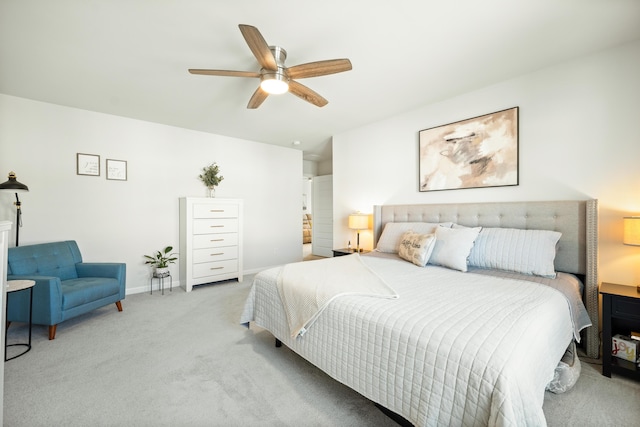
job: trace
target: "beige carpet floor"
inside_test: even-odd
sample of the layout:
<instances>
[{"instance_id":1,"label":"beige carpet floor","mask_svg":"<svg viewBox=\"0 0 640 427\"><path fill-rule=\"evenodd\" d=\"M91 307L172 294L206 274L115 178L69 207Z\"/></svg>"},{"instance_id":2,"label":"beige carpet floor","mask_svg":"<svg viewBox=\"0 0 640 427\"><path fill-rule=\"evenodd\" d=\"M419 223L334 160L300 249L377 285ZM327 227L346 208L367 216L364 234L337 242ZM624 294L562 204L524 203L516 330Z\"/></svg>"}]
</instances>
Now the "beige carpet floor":
<instances>
[{"instance_id":1,"label":"beige carpet floor","mask_svg":"<svg viewBox=\"0 0 640 427\"><path fill-rule=\"evenodd\" d=\"M252 277L246 277L244 283L230 282L199 287L189 294L177 288L172 292L130 295L123 302L124 312L118 313L115 304L60 324L55 341L48 341L46 327L34 327L33 349L23 356L5 363L4 426L369 426L392 426L396 425L364 397L333 380L285 347L275 348L272 334L258 328L247 329L237 323ZM563 395L546 394L544 409L550 426L625 426L640 425L640 383L616 377L609 379L599 374L599 367L583 363L583 373L575 388ZM24 326L14 324L9 331L10 338L26 331Z\"/></svg>"},{"instance_id":2,"label":"beige carpet floor","mask_svg":"<svg viewBox=\"0 0 640 427\"><path fill-rule=\"evenodd\" d=\"M312 250L312 244L303 244L303 259L304 261L308 261L317 259L321 259L324 257L313 255Z\"/></svg>"}]
</instances>

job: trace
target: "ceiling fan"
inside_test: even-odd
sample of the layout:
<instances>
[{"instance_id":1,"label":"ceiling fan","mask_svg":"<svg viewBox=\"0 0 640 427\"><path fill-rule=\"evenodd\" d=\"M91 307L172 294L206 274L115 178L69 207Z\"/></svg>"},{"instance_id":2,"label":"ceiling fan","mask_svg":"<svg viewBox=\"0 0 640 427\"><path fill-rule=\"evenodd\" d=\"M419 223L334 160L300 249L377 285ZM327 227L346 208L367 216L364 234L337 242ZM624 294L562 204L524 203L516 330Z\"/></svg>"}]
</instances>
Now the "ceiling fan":
<instances>
[{"instance_id":1,"label":"ceiling fan","mask_svg":"<svg viewBox=\"0 0 640 427\"><path fill-rule=\"evenodd\" d=\"M288 91L306 101L320 107L324 106L329 102L313 90L299 83L293 79L298 79L328 75L351 70L352 66L349 59L337 59L312 62L289 67L284 64L287 54L285 50L278 46L269 46L257 28L253 26L240 24L239 28L245 40L261 67L260 72L200 69L189 69L190 74L260 78L261 82L249 101L247 109L257 109L270 94L280 94Z\"/></svg>"}]
</instances>

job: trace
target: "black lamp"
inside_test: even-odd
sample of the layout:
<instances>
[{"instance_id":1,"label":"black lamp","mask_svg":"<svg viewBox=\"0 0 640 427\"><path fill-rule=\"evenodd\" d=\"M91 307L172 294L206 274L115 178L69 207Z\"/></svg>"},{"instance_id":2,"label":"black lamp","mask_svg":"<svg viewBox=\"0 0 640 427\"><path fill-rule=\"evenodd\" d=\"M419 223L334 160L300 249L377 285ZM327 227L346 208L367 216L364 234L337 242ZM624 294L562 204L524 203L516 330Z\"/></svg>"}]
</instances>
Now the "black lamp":
<instances>
[{"instance_id":1,"label":"black lamp","mask_svg":"<svg viewBox=\"0 0 640 427\"><path fill-rule=\"evenodd\" d=\"M16 178L15 172L10 172L8 176L8 180L0 185L0 191L8 191L15 192L16 200L15 205L17 210L16 219L16 247L19 246L19 229L22 225L21 218L21 203L18 197L18 192L24 192L29 191L27 186L17 181Z\"/></svg>"}]
</instances>

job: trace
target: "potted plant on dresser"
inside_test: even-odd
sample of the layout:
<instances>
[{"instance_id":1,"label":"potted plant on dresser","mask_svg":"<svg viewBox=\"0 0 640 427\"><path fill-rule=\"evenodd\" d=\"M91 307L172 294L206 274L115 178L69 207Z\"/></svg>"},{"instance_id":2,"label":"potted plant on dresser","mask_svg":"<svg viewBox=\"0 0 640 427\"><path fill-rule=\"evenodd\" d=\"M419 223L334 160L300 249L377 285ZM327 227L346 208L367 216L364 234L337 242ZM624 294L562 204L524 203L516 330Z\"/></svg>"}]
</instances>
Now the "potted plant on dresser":
<instances>
[{"instance_id":1,"label":"potted plant on dresser","mask_svg":"<svg viewBox=\"0 0 640 427\"><path fill-rule=\"evenodd\" d=\"M224 178L220 173L219 166L215 162L208 166L202 168L202 172L199 176L200 179L207 188L209 197L215 197L215 189L220 183Z\"/></svg>"},{"instance_id":2,"label":"potted plant on dresser","mask_svg":"<svg viewBox=\"0 0 640 427\"><path fill-rule=\"evenodd\" d=\"M162 250L157 252L153 255L143 255L146 259L145 264L151 265L154 269L153 273L154 277L165 277L169 275L169 264L174 264L178 258L173 256L174 254L169 252L173 251L173 246L167 246Z\"/></svg>"}]
</instances>

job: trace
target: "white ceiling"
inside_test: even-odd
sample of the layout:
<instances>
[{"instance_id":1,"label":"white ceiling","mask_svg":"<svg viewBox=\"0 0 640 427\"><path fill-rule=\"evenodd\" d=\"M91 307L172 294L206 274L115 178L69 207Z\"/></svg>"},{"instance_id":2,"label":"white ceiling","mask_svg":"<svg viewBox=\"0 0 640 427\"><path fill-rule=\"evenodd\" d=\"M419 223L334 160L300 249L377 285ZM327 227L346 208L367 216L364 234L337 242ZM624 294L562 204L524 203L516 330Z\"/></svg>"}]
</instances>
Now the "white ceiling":
<instances>
[{"instance_id":1,"label":"white ceiling","mask_svg":"<svg viewBox=\"0 0 640 427\"><path fill-rule=\"evenodd\" d=\"M329 0L311 2L288 0L55 0L1 0L0 5L0 92L25 98L300 149L308 160L331 157L331 135L579 56L640 38L640 0L469 0L447 1L423 0L369 1ZM242 23L256 26L269 44L283 47L288 53L287 66L324 59L349 58L354 66L352 71L300 81L330 100L328 105L320 109L290 94L271 96L256 110L245 109L259 79L190 75L187 68L208 68L256 71L260 70L237 26Z\"/></svg>"}]
</instances>

